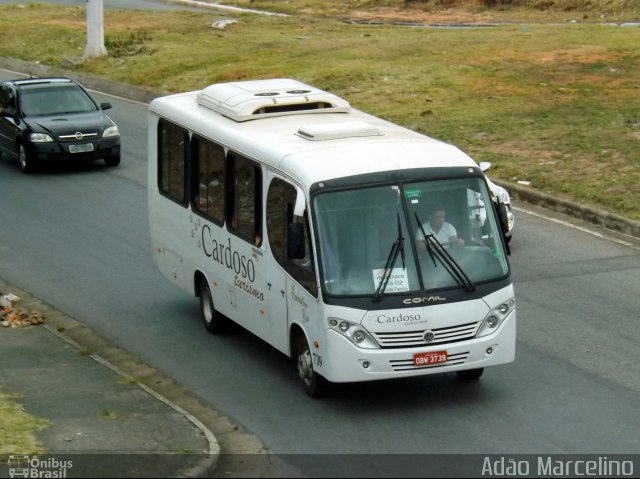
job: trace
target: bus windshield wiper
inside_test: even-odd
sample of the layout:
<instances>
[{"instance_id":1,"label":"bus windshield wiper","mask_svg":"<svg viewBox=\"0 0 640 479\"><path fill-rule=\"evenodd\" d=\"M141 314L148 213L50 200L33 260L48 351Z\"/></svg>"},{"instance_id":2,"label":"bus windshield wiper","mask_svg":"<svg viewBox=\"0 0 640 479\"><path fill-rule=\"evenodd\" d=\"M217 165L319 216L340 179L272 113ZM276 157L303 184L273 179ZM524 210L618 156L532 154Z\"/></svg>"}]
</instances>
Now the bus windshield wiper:
<instances>
[{"instance_id":1,"label":"bus windshield wiper","mask_svg":"<svg viewBox=\"0 0 640 479\"><path fill-rule=\"evenodd\" d=\"M437 258L444 268L454 279L459 285L464 287L469 292L475 291L475 285L456 261L446 250L442 244L438 240L435 235L426 233L416 212L414 212L417 221L425 243L426 248L433 262L435 267L437 267L435 259Z\"/></svg>"},{"instance_id":2,"label":"bus windshield wiper","mask_svg":"<svg viewBox=\"0 0 640 479\"><path fill-rule=\"evenodd\" d=\"M399 213L397 216L398 236L391 248L384 268L383 273L373 298L374 301L380 301L381 298L393 271L393 267L400 253L402 260L402 266L403 270L406 269L405 262L404 237L403 238Z\"/></svg>"}]
</instances>

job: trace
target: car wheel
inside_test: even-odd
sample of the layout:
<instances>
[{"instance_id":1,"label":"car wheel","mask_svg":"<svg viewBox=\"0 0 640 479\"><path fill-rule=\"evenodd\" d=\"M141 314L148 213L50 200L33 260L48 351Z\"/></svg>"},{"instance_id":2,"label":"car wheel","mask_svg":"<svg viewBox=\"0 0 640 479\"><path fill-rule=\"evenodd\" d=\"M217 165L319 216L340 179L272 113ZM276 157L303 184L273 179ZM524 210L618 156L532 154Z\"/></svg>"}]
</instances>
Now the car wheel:
<instances>
[{"instance_id":1,"label":"car wheel","mask_svg":"<svg viewBox=\"0 0 640 479\"><path fill-rule=\"evenodd\" d=\"M114 156L106 157L104 160L107 167L114 167L119 165L120 163L120 155L118 155Z\"/></svg>"},{"instance_id":2,"label":"car wheel","mask_svg":"<svg viewBox=\"0 0 640 479\"><path fill-rule=\"evenodd\" d=\"M205 328L210 334L219 334L222 330L224 326L224 318L219 312L215 310L209 285L206 279L202 278L200 285L200 305L202 321Z\"/></svg>"},{"instance_id":3,"label":"car wheel","mask_svg":"<svg viewBox=\"0 0 640 479\"><path fill-rule=\"evenodd\" d=\"M328 384L326 380L313 369L313 360L308 343L304 334L300 334L298 341L296 354L297 360L297 369L298 375L301 380L303 388L307 395L314 398L322 396L326 391Z\"/></svg>"},{"instance_id":4,"label":"car wheel","mask_svg":"<svg viewBox=\"0 0 640 479\"><path fill-rule=\"evenodd\" d=\"M465 381L470 381L479 379L482 376L484 368L479 368L475 369L465 370L460 371L456 371L458 379Z\"/></svg>"},{"instance_id":5,"label":"car wheel","mask_svg":"<svg viewBox=\"0 0 640 479\"><path fill-rule=\"evenodd\" d=\"M36 170L36 161L29 155L27 153L26 149L22 143L18 146L18 156L20 168L23 173L30 173Z\"/></svg>"}]
</instances>

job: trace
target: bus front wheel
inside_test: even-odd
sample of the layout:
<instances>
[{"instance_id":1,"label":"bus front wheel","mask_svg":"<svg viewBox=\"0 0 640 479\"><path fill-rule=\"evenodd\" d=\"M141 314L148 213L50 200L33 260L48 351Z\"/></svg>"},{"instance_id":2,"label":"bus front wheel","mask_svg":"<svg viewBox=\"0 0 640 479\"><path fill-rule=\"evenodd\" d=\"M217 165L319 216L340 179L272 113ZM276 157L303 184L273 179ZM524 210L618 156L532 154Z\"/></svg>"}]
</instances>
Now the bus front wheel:
<instances>
[{"instance_id":1,"label":"bus front wheel","mask_svg":"<svg viewBox=\"0 0 640 479\"><path fill-rule=\"evenodd\" d=\"M326 390L327 385L326 380L313 369L313 359L308 342L304 334L300 334L298 341L297 352L297 369L298 375L301 380L304 390L308 396L315 398L320 397Z\"/></svg>"},{"instance_id":2,"label":"bus front wheel","mask_svg":"<svg viewBox=\"0 0 640 479\"><path fill-rule=\"evenodd\" d=\"M223 327L223 318L221 314L215 310L211 293L207 280L203 278L200 284L200 306L202 319L204 327L209 333L216 334L220 333Z\"/></svg>"}]
</instances>

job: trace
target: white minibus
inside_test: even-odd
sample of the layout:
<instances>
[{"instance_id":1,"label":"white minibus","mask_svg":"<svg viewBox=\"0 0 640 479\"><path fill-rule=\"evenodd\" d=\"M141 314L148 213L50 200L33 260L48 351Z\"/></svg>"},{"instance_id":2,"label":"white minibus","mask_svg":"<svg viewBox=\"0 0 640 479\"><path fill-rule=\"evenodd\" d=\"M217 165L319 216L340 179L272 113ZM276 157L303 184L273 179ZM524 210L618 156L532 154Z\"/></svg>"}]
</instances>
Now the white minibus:
<instances>
[{"instance_id":1,"label":"white minibus","mask_svg":"<svg viewBox=\"0 0 640 479\"><path fill-rule=\"evenodd\" d=\"M460 379L478 379L486 367L512 362L515 355L516 323L515 300L504 234L508 227L504 205L493 195L479 166L458 148L357 110L336 95L288 78L215 84L196 91L161 97L151 102L149 112L148 199L153 256L160 271L178 287L199 298L204 327L215 334L231 319L293 359L305 391L314 398L330 383L381 380L455 371Z\"/></svg>"}]
</instances>

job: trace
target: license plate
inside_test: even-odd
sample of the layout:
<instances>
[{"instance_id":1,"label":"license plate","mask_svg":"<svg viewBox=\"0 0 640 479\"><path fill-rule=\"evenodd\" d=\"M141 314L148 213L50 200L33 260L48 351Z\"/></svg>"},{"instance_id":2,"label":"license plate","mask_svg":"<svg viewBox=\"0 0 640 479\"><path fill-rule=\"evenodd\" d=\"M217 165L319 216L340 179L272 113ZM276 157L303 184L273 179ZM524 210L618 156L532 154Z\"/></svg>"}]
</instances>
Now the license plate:
<instances>
[{"instance_id":1,"label":"license plate","mask_svg":"<svg viewBox=\"0 0 640 479\"><path fill-rule=\"evenodd\" d=\"M435 351L437 352L419 353L415 354L413 360L415 366L425 366L439 364L447 362L448 358L447 351Z\"/></svg>"},{"instance_id":2,"label":"license plate","mask_svg":"<svg viewBox=\"0 0 640 479\"><path fill-rule=\"evenodd\" d=\"M73 144L69 145L69 152L72 153L77 153L90 152L94 150L94 147L92 143L88 143L84 144Z\"/></svg>"}]
</instances>

